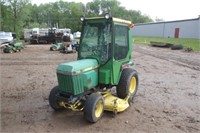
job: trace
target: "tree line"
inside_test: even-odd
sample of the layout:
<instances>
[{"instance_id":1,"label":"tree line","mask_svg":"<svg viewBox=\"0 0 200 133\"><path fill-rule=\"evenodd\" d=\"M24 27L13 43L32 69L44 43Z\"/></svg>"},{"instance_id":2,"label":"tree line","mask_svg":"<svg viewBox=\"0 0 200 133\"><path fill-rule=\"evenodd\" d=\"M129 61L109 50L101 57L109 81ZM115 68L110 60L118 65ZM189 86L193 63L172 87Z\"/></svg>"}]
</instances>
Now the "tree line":
<instances>
[{"instance_id":1,"label":"tree line","mask_svg":"<svg viewBox=\"0 0 200 133\"><path fill-rule=\"evenodd\" d=\"M37 27L42 28L49 28L58 26L60 28L71 28L73 32L80 30L81 26L80 20L80 16L84 16L89 17L98 16L102 15L109 12L112 16L117 17L124 19L130 20L134 23L139 23L150 22L154 21L148 16L143 14L139 11L133 10L127 10L125 7L121 6L120 2L116 0L94 0L86 4L74 2L68 2L61 0L56 2L37 5L31 3L31 0L0 0L0 31L8 31L15 32L19 38L23 33L23 29L28 28L33 28Z\"/></svg>"}]
</instances>

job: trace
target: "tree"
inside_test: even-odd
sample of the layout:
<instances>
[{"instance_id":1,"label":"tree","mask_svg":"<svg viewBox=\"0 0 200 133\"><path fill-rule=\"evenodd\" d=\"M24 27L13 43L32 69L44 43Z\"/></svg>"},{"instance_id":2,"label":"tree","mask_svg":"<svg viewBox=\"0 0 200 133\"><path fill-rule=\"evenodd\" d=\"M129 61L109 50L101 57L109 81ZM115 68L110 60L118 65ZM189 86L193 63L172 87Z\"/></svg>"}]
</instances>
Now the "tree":
<instances>
[{"instance_id":1,"label":"tree","mask_svg":"<svg viewBox=\"0 0 200 133\"><path fill-rule=\"evenodd\" d=\"M4 1L1 1L0 4L0 30L3 31L12 31L12 28L9 26L12 25L12 21L10 21L12 18L12 13L9 9L7 5L6 6Z\"/></svg>"},{"instance_id":2,"label":"tree","mask_svg":"<svg viewBox=\"0 0 200 133\"><path fill-rule=\"evenodd\" d=\"M162 22L166 20L162 19L156 17L155 21L158 22Z\"/></svg>"},{"instance_id":3,"label":"tree","mask_svg":"<svg viewBox=\"0 0 200 133\"><path fill-rule=\"evenodd\" d=\"M24 11L24 7L31 1L29 0L4 0L5 4L4 2L4 7L5 5L11 14L11 17L9 21L13 22L12 23L10 26L12 25L14 27L12 27L13 29L11 30L17 33L17 35L20 33L23 26L23 20L25 19L26 15Z\"/></svg>"},{"instance_id":4,"label":"tree","mask_svg":"<svg viewBox=\"0 0 200 133\"><path fill-rule=\"evenodd\" d=\"M95 16L102 15L106 13L110 13L112 16L117 17L124 19L130 20L135 23L136 23L152 22L153 21L150 17L146 15L141 15L143 14L139 11L132 10L128 10L124 7L120 6L120 2L119 2L116 0L94 0L91 2L87 3L86 8L87 6L87 11L86 15L89 16Z\"/></svg>"},{"instance_id":5,"label":"tree","mask_svg":"<svg viewBox=\"0 0 200 133\"><path fill-rule=\"evenodd\" d=\"M30 0L1 0L0 3L1 10L0 15L0 26L1 30L6 31L13 31L17 33L19 38L22 33L24 28L32 28L36 27L41 28L49 28L58 26L60 28L70 28L74 32L81 29L81 23L79 19L82 15L89 17L97 16L102 15L109 12L112 16L132 21L134 23L139 23L152 22L153 20L147 15L143 15L140 11L132 10L127 10L125 7L121 6L120 2L116 0L94 0L89 2L85 5L82 3L72 2L68 2L61 0L56 2L41 4L39 6L35 4L34 5L30 3Z\"/></svg>"},{"instance_id":6,"label":"tree","mask_svg":"<svg viewBox=\"0 0 200 133\"><path fill-rule=\"evenodd\" d=\"M92 2L88 2L86 5L87 9L87 13L86 15L92 16L96 16L101 15L106 13L110 13L118 7L120 6L120 3L116 0L93 0Z\"/></svg>"}]
</instances>

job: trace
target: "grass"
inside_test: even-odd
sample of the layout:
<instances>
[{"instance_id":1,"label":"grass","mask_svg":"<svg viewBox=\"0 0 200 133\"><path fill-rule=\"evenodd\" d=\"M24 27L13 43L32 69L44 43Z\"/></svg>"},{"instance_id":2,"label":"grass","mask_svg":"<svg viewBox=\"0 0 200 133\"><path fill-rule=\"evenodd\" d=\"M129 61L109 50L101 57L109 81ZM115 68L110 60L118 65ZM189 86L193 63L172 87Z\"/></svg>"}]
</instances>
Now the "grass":
<instances>
[{"instance_id":1,"label":"grass","mask_svg":"<svg viewBox=\"0 0 200 133\"><path fill-rule=\"evenodd\" d=\"M191 48L195 51L200 51L200 39L183 38L169 38L153 37L144 37L136 36L138 37L133 37L134 43L137 44L144 44L149 45L150 43L150 41L162 42L167 43L178 44L182 44L184 48Z\"/></svg>"}]
</instances>

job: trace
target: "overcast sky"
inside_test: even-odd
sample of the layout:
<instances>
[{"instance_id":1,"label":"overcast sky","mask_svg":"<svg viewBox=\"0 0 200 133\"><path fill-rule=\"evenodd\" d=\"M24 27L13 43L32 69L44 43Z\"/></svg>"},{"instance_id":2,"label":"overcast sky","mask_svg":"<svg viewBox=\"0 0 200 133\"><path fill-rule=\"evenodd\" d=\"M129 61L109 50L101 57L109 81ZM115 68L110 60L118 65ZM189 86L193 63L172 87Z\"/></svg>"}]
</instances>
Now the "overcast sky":
<instances>
[{"instance_id":1,"label":"overcast sky","mask_svg":"<svg viewBox=\"0 0 200 133\"><path fill-rule=\"evenodd\" d=\"M140 10L142 13L143 14L150 16L151 18L155 20L156 17L162 19L166 20L164 21L179 20L186 19L197 18L200 13L200 4L199 0L118 0L121 4L122 6L126 7L126 9ZM58 0L32 0L32 3L37 4L52 2L60 1ZM93 0L62 0L64 1L68 1L68 2L72 1L86 3Z\"/></svg>"}]
</instances>

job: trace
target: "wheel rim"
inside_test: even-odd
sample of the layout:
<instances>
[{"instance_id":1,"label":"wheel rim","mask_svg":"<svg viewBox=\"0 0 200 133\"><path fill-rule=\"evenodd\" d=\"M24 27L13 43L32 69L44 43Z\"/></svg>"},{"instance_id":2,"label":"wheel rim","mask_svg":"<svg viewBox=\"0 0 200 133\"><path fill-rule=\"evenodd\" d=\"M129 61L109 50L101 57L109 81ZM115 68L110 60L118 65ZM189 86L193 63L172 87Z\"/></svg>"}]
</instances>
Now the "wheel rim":
<instances>
[{"instance_id":1,"label":"wheel rim","mask_svg":"<svg viewBox=\"0 0 200 133\"><path fill-rule=\"evenodd\" d=\"M135 91L136 87L136 78L134 77L132 77L130 83L129 89L130 93L133 93Z\"/></svg>"},{"instance_id":2,"label":"wheel rim","mask_svg":"<svg viewBox=\"0 0 200 133\"><path fill-rule=\"evenodd\" d=\"M103 109L103 104L102 100L99 100L96 105L95 110L95 115L97 118L101 116Z\"/></svg>"},{"instance_id":3,"label":"wheel rim","mask_svg":"<svg viewBox=\"0 0 200 133\"><path fill-rule=\"evenodd\" d=\"M54 52L56 49L55 47L52 48Z\"/></svg>"}]
</instances>

